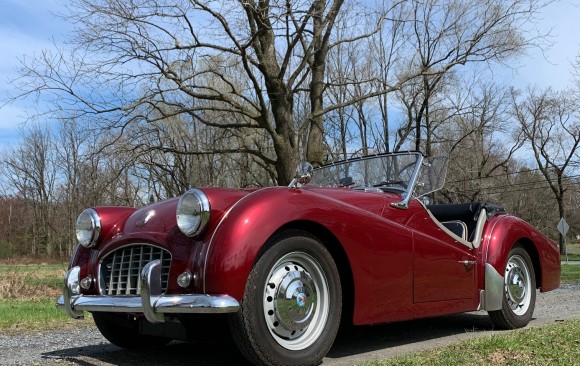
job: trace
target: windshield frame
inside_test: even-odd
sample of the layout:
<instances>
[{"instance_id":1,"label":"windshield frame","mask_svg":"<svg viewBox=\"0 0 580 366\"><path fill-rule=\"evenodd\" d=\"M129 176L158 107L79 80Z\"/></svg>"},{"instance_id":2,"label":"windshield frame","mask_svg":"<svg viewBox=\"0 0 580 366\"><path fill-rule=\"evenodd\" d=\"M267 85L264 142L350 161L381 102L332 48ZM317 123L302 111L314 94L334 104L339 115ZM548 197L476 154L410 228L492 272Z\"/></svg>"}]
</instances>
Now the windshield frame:
<instances>
[{"instance_id":1,"label":"windshield frame","mask_svg":"<svg viewBox=\"0 0 580 366\"><path fill-rule=\"evenodd\" d=\"M387 191L401 194L402 201L391 204L394 207L404 209L408 207L410 199L415 193L415 188L419 186L421 191L425 183L418 184L419 179L424 172L426 177L431 175L430 170L431 166L430 162L432 158L426 159L421 152L415 151L384 153L352 158L330 163L313 169L312 174L313 184L317 185L317 180L324 184L318 184L323 187L349 187L354 190L375 191ZM438 186L428 191L423 190L418 197L442 188L445 178L447 167L445 163L442 173L442 178ZM368 167L366 164L362 170L356 163L377 159L377 166ZM390 170L387 166L394 167L396 172L391 176ZM406 155L410 161L398 161L397 156L405 159ZM379 176L387 181L380 181L374 182ZM357 178L356 183L352 178L350 169L353 169L352 175ZM411 174L402 172L412 168ZM365 172L357 172L357 168ZM389 181L393 176L397 179ZM327 170L326 175L320 174ZM392 166L388 159L392 159ZM446 162L448 158L444 157Z\"/></svg>"}]
</instances>

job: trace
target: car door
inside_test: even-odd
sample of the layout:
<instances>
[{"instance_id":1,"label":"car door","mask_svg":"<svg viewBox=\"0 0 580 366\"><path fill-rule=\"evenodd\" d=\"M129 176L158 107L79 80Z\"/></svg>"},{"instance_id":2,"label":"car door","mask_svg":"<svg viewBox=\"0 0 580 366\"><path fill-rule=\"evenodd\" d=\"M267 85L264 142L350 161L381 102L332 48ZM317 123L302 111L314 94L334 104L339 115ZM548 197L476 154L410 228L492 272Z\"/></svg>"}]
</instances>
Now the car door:
<instances>
[{"instance_id":1,"label":"car door","mask_svg":"<svg viewBox=\"0 0 580 366\"><path fill-rule=\"evenodd\" d=\"M474 297L476 274L475 255L471 249L460 243L449 238L442 230L434 229L433 232L427 233L418 231L414 233L414 264L413 303L419 303L465 299L470 299Z\"/></svg>"},{"instance_id":2,"label":"car door","mask_svg":"<svg viewBox=\"0 0 580 366\"><path fill-rule=\"evenodd\" d=\"M416 214L412 215L407 224L413 231L413 303L420 303L467 299L473 299L476 291L476 254L474 249L451 236L437 224L422 206L415 206Z\"/></svg>"}]
</instances>

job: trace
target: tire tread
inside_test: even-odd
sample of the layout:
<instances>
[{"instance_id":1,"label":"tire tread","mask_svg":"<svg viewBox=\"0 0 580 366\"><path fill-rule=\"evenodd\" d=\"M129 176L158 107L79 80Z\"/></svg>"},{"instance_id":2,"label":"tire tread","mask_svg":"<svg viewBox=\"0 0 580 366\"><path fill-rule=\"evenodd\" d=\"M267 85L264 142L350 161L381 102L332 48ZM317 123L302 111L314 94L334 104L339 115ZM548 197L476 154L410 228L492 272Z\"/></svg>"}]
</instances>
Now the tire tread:
<instances>
[{"instance_id":1,"label":"tire tread","mask_svg":"<svg viewBox=\"0 0 580 366\"><path fill-rule=\"evenodd\" d=\"M248 306L244 307L243 304L251 304L253 300L248 297L252 291L261 288L259 272L260 269L266 261L265 254L278 243L283 240L293 238L302 238L315 241L317 246L324 250L324 256L328 256L328 259L332 260L332 256L317 239L310 234L300 230L288 230L272 237L265 246L254 266L250 272L240 310L236 313L230 316L229 321L232 336L240 352L251 364L269 366L286 366L291 364L281 360L274 350L262 345L253 335L259 334L257 323L258 319L251 313L251 307ZM323 355L321 357L315 358L309 361L298 362L291 365L310 366L315 366L321 364ZM339 304L336 304L340 322L340 313L342 306L342 296L339 296ZM337 325L333 331L335 336L338 329ZM340 287L340 281L337 275L338 286Z\"/></svg>"},{"instance_id":2,"label":"tire tread","mask_svg":"<svg viewBox=\"0 0 580 366\"><path fill-rule=\"evenodd\" d=\"M528 311L523 316L516 316L510 309L505 297L505 288L503 289L502 308L498 310L487 312L495 328L505 330L510 330L525 327L529 322L532 316L535 306L536 277L535 276L533 264L528 252L520 245L516 245L509 251L508 260L515 254L520 255L526 261L533 285L531 291L533 291L531 300Z\"/></svg>"}]
</instances>

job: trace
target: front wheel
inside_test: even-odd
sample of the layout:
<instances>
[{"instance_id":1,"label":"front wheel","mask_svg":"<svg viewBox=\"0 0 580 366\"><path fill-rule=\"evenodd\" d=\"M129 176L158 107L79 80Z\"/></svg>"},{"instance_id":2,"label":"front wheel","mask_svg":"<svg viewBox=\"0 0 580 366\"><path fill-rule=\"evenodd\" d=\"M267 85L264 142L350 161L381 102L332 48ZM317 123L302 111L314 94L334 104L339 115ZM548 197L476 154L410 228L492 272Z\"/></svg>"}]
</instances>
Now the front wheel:
<instances>
[{"instance_id":1,"label":"front wheel","mask_svg":"<svg viewBox=\"0 0 580 366\"><path fill-rule=\"evenodd\" d=\"M236 344L244 356L253 364L266 365L316 365L320 363L332 345L339 326L342 307L342 294L338 271L331 255L319 241L301 232L290 232L271 242L250 273L240 310L229 319Z\"/></svg>"},{"instance_id":2,"label":"front wheel","mask_svg":"<svg viewBox=\"0 0 580 366\"><path fill-rule=\"evenodd\" d=\"M505 269L504 278L504 294L502 302L502 309L495 311L490 311L489 314L493 323L497 328L504 329L512 329L524 327L529 323L535 307L536 293L536 280L533 265L528 253L521 247L517 246L512 249L509 254Z\"/></svg>"}]
</instances>

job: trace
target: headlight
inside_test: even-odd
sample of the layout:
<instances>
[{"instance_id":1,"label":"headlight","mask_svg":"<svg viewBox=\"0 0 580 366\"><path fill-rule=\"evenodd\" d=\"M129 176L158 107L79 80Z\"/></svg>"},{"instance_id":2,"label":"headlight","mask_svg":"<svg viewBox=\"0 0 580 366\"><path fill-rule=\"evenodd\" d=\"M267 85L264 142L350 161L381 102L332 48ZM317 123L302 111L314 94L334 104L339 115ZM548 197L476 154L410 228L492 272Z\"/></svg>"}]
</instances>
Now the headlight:
<instances>
[{"instance_id":1,"label":"headlight","mask_svg":"<svg viewBox=\"0 0 580 366\"><path fill-rule=\"evenodd\" d=\"M100 217L94 209L90 208L84 210L78 217L76 223L76 235L79 243L85 247L89 248L95 246L99 237L101 230L101 224Z\"/></svg>"},{"instance_id":2,"label":"headlight","mask_svg":"<svg viewBox=\"0 0 580 366\"><path fill-rule=\"evenodd\" d=\"M178 202L176 216L179 229L186 235L190 237L200 234L203 230L209 221L210 215L210 204L206 195L201 191L197 189L191 189L182 196Z\"/></svg>"}]
</instances>

